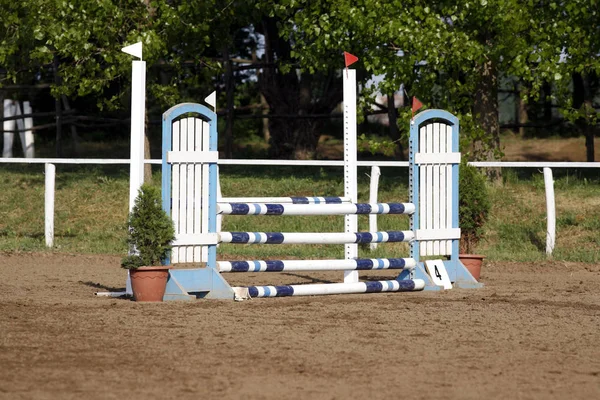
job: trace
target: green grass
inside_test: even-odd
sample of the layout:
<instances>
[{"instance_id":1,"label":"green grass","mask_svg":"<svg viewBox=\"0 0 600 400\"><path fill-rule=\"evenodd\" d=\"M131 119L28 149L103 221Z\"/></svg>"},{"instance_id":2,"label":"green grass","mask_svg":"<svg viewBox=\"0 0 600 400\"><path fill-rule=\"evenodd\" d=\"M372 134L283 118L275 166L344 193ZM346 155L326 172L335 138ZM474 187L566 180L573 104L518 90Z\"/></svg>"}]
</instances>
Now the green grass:
<instances>
[{"instance_id":1,"label":"green grass","mask_svg":"<svg viewBox=\"0 0 600 400\"><path fill-rule=\"evenodd\" d=\"M128 170L123 167L109 166L101 167L57 165L55 214L55 252L124 254L126 250L125 239L128 198ZM504 185L489 187L493 207L484 238L476 250L492 260L536 261L545 259L546 206L542 174L537 171L522 171L504 170ZM557 241L554 256L555 260L598 263L600 258L600 175L589 170L583 174L556 170ZM44 242L44 166L0 165L0 251L47 251ZM343 172L341 168L295 167L255 167L221 166L222 191L224 196L306 196L343 195ZM343 230L343 216L269 217L226 216L223 230L230 231L334 232ZM221 245L218 252L237 258L339 258L343 256L343 245ZM407 177L405 169L382 168L379 201L407 201ZM375 252L369 252L366 246L360 248L360 257L407 257L409 247L405 244L381 244ZM379 216L379 230L408 230L408 218L404 216ZM369 168L359 168L359 201L368 202ZM368 230L368 217L359 215L359 230ZM154 176L154 182L161 182L158 171Z\"/></svg>"},{"instance_id":2,"label":"green grass","mask_svg":"<svg viewBox=\"0 0 600 400\"><path fill-rule=\"evenodd\" d=\"M536 261L546 259L546 208L543 176L538 170L529 170L520 174L512 170L505 170L503 175L505 182L502 186L491 188L492 204L492 215L486 227L486 235L478 250L493 260ZM590 170L578 173L568 170L555 170L556 234L556 242L553 256L555 260L583 262L598 262L600 257L600 176L597 171Z\"/></svg>"}]
</instances>

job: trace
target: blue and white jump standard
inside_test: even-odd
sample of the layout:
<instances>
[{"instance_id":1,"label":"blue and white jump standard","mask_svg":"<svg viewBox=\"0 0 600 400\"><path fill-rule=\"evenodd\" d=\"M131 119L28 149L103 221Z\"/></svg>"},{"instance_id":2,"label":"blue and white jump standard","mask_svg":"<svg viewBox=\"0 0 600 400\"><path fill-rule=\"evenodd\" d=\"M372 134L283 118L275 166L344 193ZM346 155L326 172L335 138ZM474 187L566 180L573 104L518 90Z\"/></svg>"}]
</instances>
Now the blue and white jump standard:
<instances>
[{"instance_id":1,"label":"blue and white jump standard","mask_svg":"<svg viewBox=\"0 0 600 400\"><path fill-rule=\"evenodd\" d=\"M189 300L199 298L224 299L242 299L254 297L266 297L431 290L440 290L426 273L420 258L427 256L448 257L444 264L456 287L480 287L458 260L458 240L460 236L458 225L458 121L452 114L439 110L421 112L411 123L410 154L410 203L385 203L365 204L356 202L356 146L344 146L353 150L354 154L344 154L354 167L345 169L345 197L240 198L219 200L216 113L199 104L185 103L171 108L163 114L162 200L164 209L173 219L176 231L176 237L169 262L176 264L205 264L202 268L171 268L164 300ZM346 215L346 230L340 233L256 232L218 232L217 215ZM346 244L346 258L342 260L272 260L216 261L218 243L261 244L285 245L291 243L314 244ZM322 271L344 271L344 283L272 286L231 287L223 277L222 272L243 272ZM411 219L410 231L357 232L356 220L348 218L359 214L407 214ZM411 257L403 258L359 259L357 249L357 243L381 243L386 242L410 242ZM358 282L358 270L387 269L400 271L396 279L371 282ZM344 74L344 99L353 98L347 91L356 90L354 69ZM345 135L345 141L356 141L356 134ZM356 120L346 116L345 123L351 122Z\"/></svg>"}]
</instances>

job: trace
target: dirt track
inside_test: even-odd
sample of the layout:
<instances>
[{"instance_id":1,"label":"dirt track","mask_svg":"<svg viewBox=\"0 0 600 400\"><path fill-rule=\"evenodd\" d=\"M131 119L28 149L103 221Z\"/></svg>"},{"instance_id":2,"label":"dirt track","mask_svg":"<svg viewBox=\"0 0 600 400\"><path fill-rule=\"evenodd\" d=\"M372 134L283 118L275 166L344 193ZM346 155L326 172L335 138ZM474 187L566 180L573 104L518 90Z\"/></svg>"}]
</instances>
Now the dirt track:
<instances>
[{"instance_id":1,"label":"dirt track","mask_svg":"<svg viewBox=\"0 0 600 400\"><path fill-rule=\"evenodd\" d=\"M509 263L485 265L483 273L484 290L353 295L305 298L259 299L240 303L208 301L185 303L142 304L127 300L95 297L93 292L123 288L126 273L118 267L119 257L52 254L0 254L0 399L209 399L298 399L444 398L478 399L600 399L600 266L568 263L525 264ZM289 283L307 280L303 275L280 276ZM252 275L235 276L236 283L251 283ZM339 273L319 278L339 280Z\"/></svg>"}]
</instances>

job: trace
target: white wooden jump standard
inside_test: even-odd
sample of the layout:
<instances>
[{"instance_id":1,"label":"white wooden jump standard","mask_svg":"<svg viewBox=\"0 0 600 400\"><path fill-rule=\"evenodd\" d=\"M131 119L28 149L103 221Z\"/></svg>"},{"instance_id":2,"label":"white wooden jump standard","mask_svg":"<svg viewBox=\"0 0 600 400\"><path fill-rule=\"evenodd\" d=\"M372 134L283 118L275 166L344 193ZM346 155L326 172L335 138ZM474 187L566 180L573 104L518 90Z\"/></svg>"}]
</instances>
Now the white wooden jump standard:
<instances>
[{"instance_id":1,"label":"white wooden jump standard","mask_svg":"<svg viewBox=\"0 0 600 400\"><path fill-rule=\"evenodd\" d=\"M171 269L165 300L189 300L195 298L211 298L230 299L255 295L276 296L432 289L439 290L433 283L419 260L421 256L448 256L449 260L444 264L456 287L480 287L458 260L458 172L458 121L452 114L439 110L428 110L417 115L411 124L410 187L412 203L403 205L411 211L411 231L395 232L348 232L332 233L230 232L218 232L215 227L218 213L233 210L233 204L217 204L217 154L216 114L206 107L196 104L186 103L171 108L163 116L163 208L173 217L177 236L171 256L173 263L206 263L206 268ZM383 259L375 262L354 257L340 260L248 261L247 271L264 272L287 270L341 270L355 274L362 269L401 269L400 275L394 281L365 282L297 286L232 288L220 274L233 269L234 263L216 262L216 245L221 242L242 243L341 243L348 244L382 242L387 241L411 241L411 258L402 265L395 259ZM242 204L249 212L251 205L258 214L272 207L283 210L287 207L292 212L313 214L319 211L300 210L292 199L291 204ZM379 205L370 206L369 213L380 212ZM316 209L326 206L320 200L311 205ZM356 212L363 205L354 204ZM419 142L421 136L426 143Z\"/></svg>"}]
</instances>

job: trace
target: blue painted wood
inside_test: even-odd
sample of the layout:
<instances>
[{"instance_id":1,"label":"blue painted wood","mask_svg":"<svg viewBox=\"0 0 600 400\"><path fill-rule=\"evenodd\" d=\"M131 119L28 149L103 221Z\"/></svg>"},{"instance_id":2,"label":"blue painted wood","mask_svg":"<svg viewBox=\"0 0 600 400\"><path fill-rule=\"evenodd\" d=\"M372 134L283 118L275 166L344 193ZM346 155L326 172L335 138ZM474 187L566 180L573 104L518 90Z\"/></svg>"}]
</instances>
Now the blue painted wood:
<instances>
[{"instance_id":1,"label":"blue painted wood","mask_svg":"<svg viewBox=\"0 0 600 400\"><path fill-rule=\"evenodd\" d=\"M417 114L411 122L409 141L409 188L411 195L410 201L415 205L415 211L411 216L411 230L415 231L420 229L419 210L419 193L420 173L419 168L415 161L415 156L419 151L419 130L421 126L441 120L452 127L452 152L459 152L459 121L457 117L445 110L431 109ZM452 242L452 253L449 260L443 262L451 281L456 283L458 287L473 288L484 286L474 279L458 259L459 249L459 240L455 238ZM415 240L411 244L410 257L415 259L417 266L414 270L400 273L399 278L405 279L409 277L423 279L426 283L425 290L441 290L433 282L425 270L424 265L420 260L419 242ZM452 228L459 228L458 210L459 198L459 165L455 163L452 167L452 201L453 213Z\"/></svg>"},{"instance_id":2,"label":"blue painted wood","mask_svg":"<svg viewBox=\"0 0 600 400\"><path fill-rule=\"evenodd\" d=\"M170 278L167 284L165 299L170 300L187 300L199 297L221 299L234 299L233 290L216 269L216 245L209 245L208 250L208 257L207 268L199 269L174 269L170 271ZM207 122L209 126L209 151L217 151L217 114L204 105L193 103L182 103L171 108L163 114L162 126L163 130L162 167L162 195L163 209L170 215L171 211L172 167L166 161L167 152L172 149L172 126L174 121L181 117L191 114L195 117ZM209 187L205 189L208 195L208 210L202 210L208 213L208 230L212 233L216 232L217 190L217 164L212 162L209 166Z\"/></svg>"},{"instance_id":3,"label":"blue painted wood","mask_svg":"<svg viewBox=\"0 0 600 400\"><path fill-rule=\"evenodd\" d=\"M192 269L170 269L170 274L165 293L164 300L192 300L197 298L216 299L234 299L234 293L232 288L225 280L220 273L212 268L196 268Z\"/></svg>"}]
</instances>

